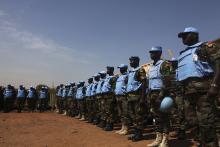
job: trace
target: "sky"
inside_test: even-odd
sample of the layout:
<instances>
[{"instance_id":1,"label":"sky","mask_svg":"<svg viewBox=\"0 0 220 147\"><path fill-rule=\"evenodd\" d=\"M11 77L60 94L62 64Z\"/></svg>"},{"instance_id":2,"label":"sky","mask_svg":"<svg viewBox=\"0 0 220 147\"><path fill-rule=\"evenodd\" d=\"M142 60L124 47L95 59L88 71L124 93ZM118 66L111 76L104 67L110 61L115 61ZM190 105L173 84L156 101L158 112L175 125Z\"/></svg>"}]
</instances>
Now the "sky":
<instances>
[{"instance_id":1,"label":"sky","mask_svg":"<svg viewBox=\"0 0 220 147\"><path fill-rule=\"evenodd\" d=\"M220 1L218 0L165 0L66 0L0 0L0 85L6 86L8 83L17 86L21 84L25 86L35 86L38 84L56 85L62 83L77 82L80 80L86 80L99 71L105 70L106 66L115 66L115 72L118 72L117 66L122 63L129 64L129 56L139 56L142 64L150 61L148 50L153 46L163 46L163 58L170 59L167 49L172 49L176 58L179 52L185 47L177 36L179 32L183 31L185 27L192 26L197 28L200 33L200 41L214 40L220 37Z\"/></svg>"}]
</instances>

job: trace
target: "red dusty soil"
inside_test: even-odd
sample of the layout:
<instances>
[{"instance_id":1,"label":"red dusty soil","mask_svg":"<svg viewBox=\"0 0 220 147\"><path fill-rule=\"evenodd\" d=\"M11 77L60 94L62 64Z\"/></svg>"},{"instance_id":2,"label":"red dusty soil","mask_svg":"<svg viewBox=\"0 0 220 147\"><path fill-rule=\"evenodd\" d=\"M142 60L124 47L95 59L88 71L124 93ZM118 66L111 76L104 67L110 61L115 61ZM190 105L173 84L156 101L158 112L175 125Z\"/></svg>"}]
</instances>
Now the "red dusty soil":
<instances>
[{"instance_id":1,"label":"red dusty soil","mask_svg":"<svg viewBox=\"0 0 220 147\"><path fill-rule=\"evenodd\" d=\"M19 113L20 114L13 112L9 113L0 113L0 147L55 147L146 147L147 144L150 143L155 136L149 133L145 134L145 140L137 142L132 142L127 140L127 136L121 136L112 132L106 132L99 128L91 124L84 122L80 121L77 119L64 116L56 114L52 112L40 113L27 113L29 112ZM178 141L174 139L170 141L170 147L189 147L193 144L189 141Z\"/></svg>"}]
</instances>

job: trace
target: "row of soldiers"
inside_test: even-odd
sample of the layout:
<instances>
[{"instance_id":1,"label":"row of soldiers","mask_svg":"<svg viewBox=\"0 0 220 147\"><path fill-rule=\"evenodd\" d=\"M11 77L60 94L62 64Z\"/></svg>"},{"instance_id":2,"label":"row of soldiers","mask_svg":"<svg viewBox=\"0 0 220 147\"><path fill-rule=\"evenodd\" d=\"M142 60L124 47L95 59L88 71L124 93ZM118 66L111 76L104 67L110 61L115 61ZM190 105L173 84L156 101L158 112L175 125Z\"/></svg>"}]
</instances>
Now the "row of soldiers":
<instances>
[{"instance_id":1,"label":"row of soldiers","mask_svg":"<svg viewBox=\"0 0 220 147\"><path fill-rule=\"evenodd\" d=\"M136 55L129 58L131 68L128 72L128 66L124 64L119 65L120 74L114 76L114 67L107 66L107 71L102 71L88 79L88 84L86 87L84 81L80 81L74 89L75 84L58 87L57 92L59 113L78 115L77 118L86 119L90 122L92 122L107 131L111 131L118 117L119 117L122 124L121 129L115 133L123 135L127 134L132 124L135 132L128 139L133 141L137 141L143 139L143 128L144 118L152 115L155 125L156 139L147 147L168 147L168 142L170 127L173 118L176 120L175 124L177 127L179 138L185 138L186 125L187 123L186 118L188 114L185 113L185 105L188 105L187 109L195 114L197 133L197 140L201 147L218 147L218 139L216 133L216 121L217 106L220 82L220 49L219 40L212 42L200 42L198 30L193 27L188 27L182 32L178 34L186 48L180 52L178 59L167 60L161 59L162 53L162 47L158 46L152 47L149 52L153 63L147 72L139 65L140 59Z\"/></svg>"},{"instance_id":2,"label":"row of soldiers","mask_svg":"<svg viewBox=\"0 0 220 147\"><path fill-rule=\"evenodd\" d=\"M22 85L21 84L17 90L12 86L10 85L6 85L8 86L4 88L2 87L0 87L0 110L3 110L5 113L9 112L15 108L16 108L19 113L23 111L25 107L25 105L26 103L29 111L34 112L38 108L41 113L49 108L48 102L49 96L49 91L48 87L44 86L42 86L39 92L33 87L31 86L28 90Z\"/></svg>"}]
</instances>

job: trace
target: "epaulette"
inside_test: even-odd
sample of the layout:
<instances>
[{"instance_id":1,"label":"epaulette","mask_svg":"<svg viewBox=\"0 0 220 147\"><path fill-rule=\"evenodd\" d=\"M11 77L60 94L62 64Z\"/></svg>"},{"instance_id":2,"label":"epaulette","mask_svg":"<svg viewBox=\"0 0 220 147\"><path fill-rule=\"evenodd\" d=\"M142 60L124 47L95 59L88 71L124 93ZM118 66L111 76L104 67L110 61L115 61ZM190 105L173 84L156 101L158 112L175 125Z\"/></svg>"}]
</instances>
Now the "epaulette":
<instances>
[{"instance_id":1,"label":"epaulette","mask_svg":"<svg viewBox=\"0 0 220 147\"><path fill-rule=\"evenodd\" d=\"M206 45L207 46L210 48L214 47L214 43L212 42L207 42Z\"/></svg>"}]
</instances>

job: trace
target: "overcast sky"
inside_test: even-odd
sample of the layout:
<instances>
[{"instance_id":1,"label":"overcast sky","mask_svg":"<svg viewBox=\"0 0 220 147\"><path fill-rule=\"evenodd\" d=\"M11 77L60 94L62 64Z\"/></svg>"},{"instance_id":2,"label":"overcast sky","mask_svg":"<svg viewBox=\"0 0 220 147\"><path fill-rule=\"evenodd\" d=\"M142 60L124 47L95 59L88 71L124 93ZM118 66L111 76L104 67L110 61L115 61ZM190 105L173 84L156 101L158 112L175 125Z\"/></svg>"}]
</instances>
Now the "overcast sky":
<instances>
[{"instance_id":1,"label":"overcast sky","mask_svg":"<svg viewBox=\"0 0 220 147\"><path fill-rule=\"evenodd\" d=\"M67 83L71 81L87 80L87 78L104 69L107 65L116 66L122 63L128 64L128 58L133 55L140 56L142 64L150 61L148 51L152 46L159 45L164 48L164 57L169 58L166 48L172 49L176 57L179 51L184 48L181 42L177 37L178 33L188 26L194 26L200 31L201 41L213 40L220 37L220 0L115 0L0 0L0 85L12 84L16 86L20 84L27 86L35 85L39 83L44 83L49 85L63 83Z\"/></svg>"}]
</instances>

